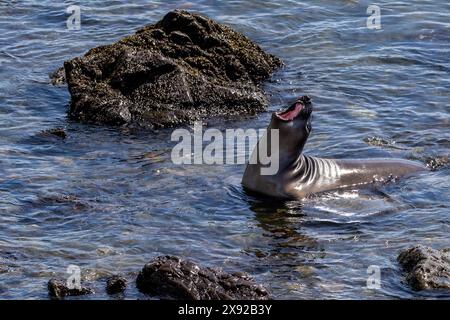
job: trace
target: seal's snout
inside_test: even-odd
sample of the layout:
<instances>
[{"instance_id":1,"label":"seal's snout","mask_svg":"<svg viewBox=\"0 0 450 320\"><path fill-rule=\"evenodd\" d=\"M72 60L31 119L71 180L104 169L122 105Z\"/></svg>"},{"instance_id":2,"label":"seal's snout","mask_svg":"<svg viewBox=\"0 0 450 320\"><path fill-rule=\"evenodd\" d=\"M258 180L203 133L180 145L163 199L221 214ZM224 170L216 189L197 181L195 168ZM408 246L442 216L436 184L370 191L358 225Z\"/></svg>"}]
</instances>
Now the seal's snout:
<instances>
[{"instance_id":1,"label":"seal's snout","mask_svg":"<svg viewBox=\"0 0 450 320\"><path fill-rule=\"evenodd\" d=\"M275 116L279 119L283 121L291 121L298 117L300 115L302 115L302 117L309 117L312 112L312 106L311 99L309 96L305 95L300 98L292 105L287 109L285 111L277 112L276 111Z\"/></svg>"}]
</instances>

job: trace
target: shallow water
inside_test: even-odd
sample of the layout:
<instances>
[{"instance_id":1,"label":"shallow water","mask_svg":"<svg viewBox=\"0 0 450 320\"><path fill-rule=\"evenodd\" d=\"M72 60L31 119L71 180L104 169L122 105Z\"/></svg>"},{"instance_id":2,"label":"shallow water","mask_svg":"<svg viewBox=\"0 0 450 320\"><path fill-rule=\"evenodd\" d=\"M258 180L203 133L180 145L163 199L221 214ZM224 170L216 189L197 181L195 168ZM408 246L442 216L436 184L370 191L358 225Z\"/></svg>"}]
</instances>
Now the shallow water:
<instances>
[{"instance_id":1,"label":"shallow water","mask_svg":"<svg viewBox=\"0 0 450 320\"><path fill-rule=\"evenodd\" d=\"M244 165L210 166L206 165L176 166L170 160L170 130L151 133L73 123L65 117L70 97L65 87L52 87L47 76L68 59L82 54L92 47L113 42L146 24L156 22L169 10L181 7L204 13L243 32L270 52L283 58L288 66L276 73L265 89L273 95L270 111L276 110L296 97L306 93L314 99L313 132L306 149L309 154L336 158L393 157L423 160L430 157L448 156L450 147L450 5L448 1L412 1L380 2L382 30L369 30L366 26L368 1L281 1L271 4L254 1L195 1L191 2L123 1L82 1L81 31L67 31L65 11L72 1L0 1L0 210L0 299L47 298L46 283L50 277L64 276L68 264L80 265L84 281L92 282L98 294L86 298L106 298L101 279L109 274L121 273L131 277L149 260L157 255L176 254L207 266L220 266L229 271L246 271L269 287L277 299L338 298L362 299L450 297L444 292L415 292L405 285L396 258L400 250L419 243L437 248L449 247L450 187L448 166L388 185L332 193L304 201L277 202L248 197L239 184ZM265 128L270 117L268 112L252 119L218 124L219 128ZM367 269L371 264L381 267L381 290L366 288ZM41 130L63 126L70 136L64 140L39 136ZM126 299L145 298L131 284L124 295ZM372 136L388 142L375 145L366 143Z\"/></svg>"}]
</instances>

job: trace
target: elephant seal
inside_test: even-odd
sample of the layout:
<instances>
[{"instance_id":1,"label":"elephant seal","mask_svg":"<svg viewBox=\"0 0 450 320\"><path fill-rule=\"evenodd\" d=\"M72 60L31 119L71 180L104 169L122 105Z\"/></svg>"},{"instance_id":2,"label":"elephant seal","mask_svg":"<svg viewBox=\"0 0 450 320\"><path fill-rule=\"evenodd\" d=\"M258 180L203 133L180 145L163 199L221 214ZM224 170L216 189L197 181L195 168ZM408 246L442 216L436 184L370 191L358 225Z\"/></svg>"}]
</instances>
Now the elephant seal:
<instances>
[{"instance_id":1,"label":"elephant seal","mask_svg":"<svg viewBox=\"0 0 450 320\"><path fill-rule=\"evenodd\" d=\"M312 129L311 125L312 103L308 96L303 96L285 111L273 113L269 127L265 134L259 141L251 156L255 161L250 161L247 165L242 181L245 190L279 198L304 198L317 193L343 188L360 186L379 181L387 181L421 171L428 170L425 166L408 160L396 159L326 159L304 155L302 152ZM278 169L276 173L269 175L261 174L261 169L268 166L263 165L257 150L264 138L268 151L278 153ZM273 129L278 129L279 143L278 151L271 147L271 137L274 133Z\"/></svg>"}]
</instances>

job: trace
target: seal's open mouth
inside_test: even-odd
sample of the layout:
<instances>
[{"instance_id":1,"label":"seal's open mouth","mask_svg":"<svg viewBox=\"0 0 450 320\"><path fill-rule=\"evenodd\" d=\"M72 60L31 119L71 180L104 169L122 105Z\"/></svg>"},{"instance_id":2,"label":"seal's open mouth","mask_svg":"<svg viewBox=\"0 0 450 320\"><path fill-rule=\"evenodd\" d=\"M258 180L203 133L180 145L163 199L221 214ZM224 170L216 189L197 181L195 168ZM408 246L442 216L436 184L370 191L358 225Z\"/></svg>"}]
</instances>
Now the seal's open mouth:
<instances>
[{"instance_id":1,"label":"seal's open mouth","mask_svg":"<svg viewBox=\"0 0 450 320\"><path fill-rule=\"evenodd\" d=\"M296 118L305 107L305 106L302 102L298 101L286 110L282 112L275 113L276 116L280 119L284 121L291 121Z\"/></svg>"}]
</instances>

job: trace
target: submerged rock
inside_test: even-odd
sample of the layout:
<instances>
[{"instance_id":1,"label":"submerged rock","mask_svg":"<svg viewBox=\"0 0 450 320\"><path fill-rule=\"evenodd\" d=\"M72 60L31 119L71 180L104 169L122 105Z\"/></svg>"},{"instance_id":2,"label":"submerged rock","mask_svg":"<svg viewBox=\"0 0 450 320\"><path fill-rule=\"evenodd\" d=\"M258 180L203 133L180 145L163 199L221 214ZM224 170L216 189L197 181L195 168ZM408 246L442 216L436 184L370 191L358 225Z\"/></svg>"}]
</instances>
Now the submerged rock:
<instances>
[{"instance_id":1,"label":"submerged rock","mask_svg":"<svg viewBox=\"0 0 450 320\"><path fill-rule=\"evenodd\" d=\"M450 250L437 250L420 245L414 247L401 252L397 259L405 271L406 273L406 280L412 288L416 290L433 289L450 289Z\"/></svg>"},{"instance_id":2,"label":"submerged rock","mask_svg":"<svg viewBox=\"0 0 450 320\"><path fill-rule=\"evenodd\" d=\"M155 24L146 26L135 33L113 44L91 49L85 56L66 61L64 65L68 87L71 95L70 117L81 121L117 125L136 123L153 127L168 127L190 122L204 118L229 117L240 115L253 115L266 109L268 103L267 98L260 86L261 82L269 77L276 68L282 65L281 59L266 53L257 45L241 34L204 16L177 10L168 13L162 20Z\"/></svg>"},{"instance_id":3,"label":"submerged rock","mask_svg":"<svg viewBox=\"0 0 450 320\"><path fill-rule=\"evenodd\" d=\"M111 295L114 294L122 293L126 289L127 285L127 280L121 276L115 275L113 276L112 276L107 279L106 288L107 293Z\"/></svg>"},{"instance_id":4,"label":"submerged rock","mask_svg":"<svg viewBox=\"0 0 450 320\"><path fill-rule=\"evenodd\" d=\"M86 287L76 288L70 289L67 285L65 281L55 279L51 279L48 283L49 296L60 299L69 296L77 296L90 294L94 293L92 289Z\"/></svg>"},{"instance_id":5,"label":"submerged rock","mask_svg":"<svg viewBox=\"0 0 450 320\"><path fill-rule=\"evenodd\" d=\"M58 128L54 128L41 131L38 136L43 137L41 138L53 137L62 139L66 139L68 136L68 135L65 129L60 127L56 127Z\"/></svg>"},{"instance_id":6,"label":"submerged rock","mask_svg":"<svg viewBox=\"0 0 450 320\"><path fill-rule=\"evenodd\" d=\"M21 259L25 259L26 257L25 255L10 251L4 251L0 250L0 274L14 272L19 270L20 268L18 264L17 265L17 261Z\"/></svg>"},{"instance_id":7,"label":"submerged rock","mask_svg":"<svg viewBox=\"0 0 450 320\"><path fill-rule=\"evenodd\" d=\"M441 168L446 167L449 165L449 157L447 156L437 156L435 157L427 157L426 162L426 166L432 171L436 171Z\"/></svg>"},{"instance_id":8,"label":"submerged rock","mask_svg":"<svg viewBox=\"0 0 450 320\"><path fill-rule=\"evenodd\" d=\"M136 280L138 289L143 292L165 298L199 300L228 300L235 299L268 300L270 297L268 291L262 286L255 283L248 274L238 273L229 274L224 272L220 269L201 267L189 261L173 256L164 256L157 258L145 265Z\"/></svg>"}]
</instances>

